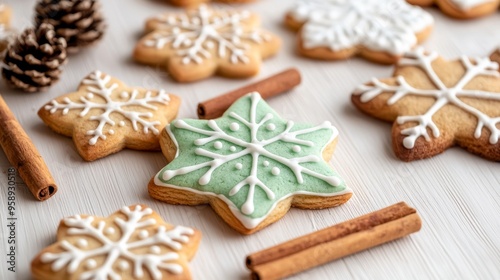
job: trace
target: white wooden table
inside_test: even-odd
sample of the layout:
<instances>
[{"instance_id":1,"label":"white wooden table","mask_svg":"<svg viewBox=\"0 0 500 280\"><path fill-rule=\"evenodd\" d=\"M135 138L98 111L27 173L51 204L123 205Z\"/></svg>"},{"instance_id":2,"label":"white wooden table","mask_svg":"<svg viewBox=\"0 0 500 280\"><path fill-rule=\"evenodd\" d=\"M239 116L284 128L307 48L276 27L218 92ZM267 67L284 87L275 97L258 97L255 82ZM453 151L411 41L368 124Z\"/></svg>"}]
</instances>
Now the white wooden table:
<instances>
[{"instance_id":1,"label":"white wooden table","mask_svg":"<svg viewBox=\"0 0 500 280\"><path fill-rule=\"evenodd\" d=\"M37 111L44 103L62 94L75 90L80 80L92 70L99 69L120 78L129 84L151 88L164 88L181 96L183 100L180 117L195 117L197 103L250 82L215 78L192 84L175 84L163 71L135 64L130 57L133 47L141 33L144 21L148 17L173 8L158 1L146 0L104 0L103 5L109 28L103 42L71 58L59 83L45 93L25 94L13 91L1 85L1 93L46 160L59 186L59 192L47 202L37 202L22 184L17 189L17 260L15 274L7 270L7 200L6 196L8 161L0 154L0 183L3 190L0 196L0 279L30 279L30 260L43 248L54 242L57 227L61 218L80 213L106 216L125 205L145 203L161 214L167 222L197 227L204 234L201 246L190 266L195 279L247 279L249 274L243 263L247 254L389 205L403 200L417 208L423 220L423 230L407 238L342 259L296 276L292 279L500 279L500 165L480 158L457 148L431 159L404 164L394 157L391 147L390 125L362 115L350 104L350 94L355 86L374 77L386 77L392 73L392 67L375 65L359 59L331 63L309 60L295 55L295 35L282 26L282 16L292 1L266 0L245 7L261 14L264 26L280 35L285 42L280 54L265 63L261 73L255 80L293 66L299 67L303 75L303 84L291 93L269 100L271 105L286 118L314 123L330 120L340 131L340 141L333 162L334 166L355 192L354 197L344 206L320 211L292 210L279 222L251 236L242 236L231 229L207 206L192 207L168 205L151 199L147 193L147 184L151 177L167 163L161 153L141 152L127 150L92 163L84 162L76 152L71 139L55 134L37 116ZM436 21L435 30L425 46L453 58L463 53L473 56L484 56L500 44L500 12L487 18L467 22L454 20L442 15L437 9L430 8ZM34 0L11 0L5 2L14 8L14 26L20 30L31 23Z\"/></svg>"}]
</instances>

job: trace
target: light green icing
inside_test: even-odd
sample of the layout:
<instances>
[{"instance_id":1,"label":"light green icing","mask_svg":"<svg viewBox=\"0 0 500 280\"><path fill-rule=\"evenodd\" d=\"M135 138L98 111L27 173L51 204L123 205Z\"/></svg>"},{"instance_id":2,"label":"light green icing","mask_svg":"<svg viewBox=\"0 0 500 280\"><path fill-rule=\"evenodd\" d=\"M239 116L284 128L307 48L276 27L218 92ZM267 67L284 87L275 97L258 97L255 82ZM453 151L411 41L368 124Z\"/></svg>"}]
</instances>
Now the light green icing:
<instances>
[{"instance_id":1,"label":"light green icing","mask_svg":"<svg viewBox=\"0 0 500 280\"><path fill-rule=\"evenodd\" d=\"M252 113L257 124L265 118L273 117L259 125L256 135L257 139L253 143L261 143L279 135L285 131L288 122L282 118L260 98L259 94L255 93L241 98L229 108L222 117L212 122L211 127L209 121L201 120L178 120L169 125L170 134L178 144L178 155L174 160L158 173L156 180L165 185L191 189L199 192L210 193L223 196L237 208L241 215L251 219L257 219L265 217L273 208L276 202L289 195L298 192L314 195L330 196L343 194L349 190L340 178L322 158L321 154L325 146L333 140L338 134L336 129L327 122L317 127L304 124L289 124L293 125L288 134L292 139L286 140L279 140L264 146L265 150L280 157L284 163L263 155L258 156L257 171L257 177L275 196L270 196L260 187L256 185L253 197L249 196L250 184L245 184L235 195L229 195L232 189L251 175L253 159L251 153L225 163L227 157L239 152L246 151L247 147L231 143L235 141L222 140L218 136L208 135L214 133L214 123L226 135L248 143L252 142L251 129L243 122L230 115L234 111L246 121L252 123ZM215 163L214 159L199 154L200 149L223 156L222 160L224 163L214 170L208 184L200 184L200 180L212 167L203 167L185 174L178 174L179 170L189 167L210 162ZM311 160L313 155L315 161L301 163L296 166L305 169L300 172L304 181L300 184L293 170L288 165L293 163L293 159L309 157ZM206 139L211 141L202 145L194 144L197 139ZM235 123L239 124L239 131L233 131L230 126ZM280 172L277 176L272 174L274 166L279 168ZM308 129L307 133L298 135L293 139L294 132L300 132ZM221 150L215 147L217 141L223 144ZM304 140L315 143L311 146L305 145ZM294 146L300 146L300 152L293 151ZM271 124L276 128L271 131L266 127ZM193 128L202 130L194 133ZM253 210L247 207L253 203ZM265 161L269 162L268 166L263 165ZM313 175L304 174L313 171ZM236 147L231 151L232 146Z\"/></svg>"}]
</instances>

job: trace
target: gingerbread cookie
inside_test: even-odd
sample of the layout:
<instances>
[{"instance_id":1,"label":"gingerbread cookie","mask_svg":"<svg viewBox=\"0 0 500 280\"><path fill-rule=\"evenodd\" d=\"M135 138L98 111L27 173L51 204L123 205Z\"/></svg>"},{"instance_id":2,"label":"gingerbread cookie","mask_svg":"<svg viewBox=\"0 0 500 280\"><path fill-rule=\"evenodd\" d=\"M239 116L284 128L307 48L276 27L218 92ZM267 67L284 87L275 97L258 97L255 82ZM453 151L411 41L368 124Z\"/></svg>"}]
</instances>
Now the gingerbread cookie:
<instances>
[{"instance_id":1,"label":"gingerbread cookie","mask_svg":"<svg viewBox=\"0 0 500 280\"><path fill-rule=\"evenodd\" d=\"M210 0L165 0L168 2L174 5L187 7L185 6L196 6L200 4L210 2ZM244 3L248 3L256 1L254 0L214 0L214 2L217 2L231 4L236 3L234 4Z\"/></svg>"},{"instance_id":2,"label":"gingerbread cookie","mask_svg":"<svg viewBox=\"0 0 500 280\"><path fill-rule=\"evenodd\" d=\"M488 58L469 58L464 56L458 60L447 61L435 53L426 52L419 48L405 56L397 66L393 78L379 80L375 78L369 83L358 87L352 96L353 103L363 112L386 121L394 122L392 132L393 147L397 156L404 161L409 161L431 157L440 153L453 146L458 145L473 153L494 161L500 161L500 80L499 65Z\"/></svg>"},{"instance_id":3,"label":"gingerbread cookie","mask_svg":"<svg viewBox=\"0 0 500 280\"><path fill-rule=\"evenodd\" d=\"M396 62L402 55L427 38L433 27L433 17L419 7L410 5L403 0L394 0L382 1L378 0L358 1L332 0L299 0L294 7L287 13L285 23L294 30L299 31L298 40L298 52L302 55L313 58L331 60L345 59L353 56L358 55L375 62L387 64Z\"/></svg>"},{"instance_id":4,"label":"gingerbread cookie","mask_svg":"<svg viewBox=\"0 0 500 280\"><path fill-rule=\"evenodd\" d=\"M492 61L494 61L500 64L500 47L495 51L494 51L490 57Z\"/></svg>"},{"instance_id":5,"label":"gingerbread cookie","mask_svg":"<svg viewBox=\"0 0 500 280\"><path fill-rule=\"evenodd\" d=\"M407 0L409 3L417 5L424 6L436 5L446 14L452 17L462 19L468 19L475 18L490 14L498 10L500 4L500 0Z\"/></svg>"},{"instance_id":6,"label":"gingerbread cookie","mask_svg":"<svg viewBox=\"0 0 500 280\"><path fill-rule=\"evenodd\" d=\"M131 88L115 78L99 71L96 71L84 78L77 91L59 97L43 106L38 113L42 120L55 131L61 134L72 137L78 151L85 160L92 161L117 152L125 148L140 150L159 150L159 135L164 126L176 117L180 103L180 98L172 94L168 94L163 90L148 90L140 88Z\"/></svg>"},{"instance_id":7,"label":"gingerbread cookie","mask_svg":"<svg viewBox=\"0 0 500 280\"><path fill-rule=\"evenodd\" d=\"M0 59L4 59L3 58L8 45L12 43L14 41L16 33L10 28L11 12L10 8L4 4L0 4Z\"/></svg>"},{"instance_id":8,"label":"gingerbread cookie","mask_svg":"<svg viewBox=\"0 0 500 280\"><path fill-rule=\"evenodd\" d=\"M146 28L148 34L139 41L134 52L134 59L141 63L166 66L167 70L174 79L180 82L190 82L206 78L215 74L235 78L244 78L254 76L259 72L262 60L276 54L280 48L281 42L279 38L269 32L263 30L258 27L259 23L257 16L247 11L237 11L213 10L204 5L202 5L195 9L187 9L185 13L177 14L169 13L147 21Z\"/></svg>"},{"instance_id":9,"label":"gingerbread cookie","mask_svg":"<svg viewBox=\"0 0 500 280\"><path fill-rule=\"evenodd\" d=\"M311 209L319 209L336 206L345 203L352 195L351 191L327 163L331 158L337 141L338 131L328 122L315 126L299 124L282 119L263 101L258 93L252 93L240 99L229 108L221 118L214 120L176 120L162 132L161 142L163 152L170 163L153 178L149 185L149 193L153 198L173 204L197 205L208 204L232 227L243 234L251 234L280 219L292 207Z\"/></svg>"},{"instance_id":10,"label":"gingerbread cookie","mask_svg":"<svg viewBox=\"0 0 500 280\"><path fill-rule=\"evenodd\" d=\"M197 230L181 226L174 226L164 222L160 216L151 209L143 205L135 205L126 207L106 218L84 215L78 215L61 220L57 234L57 242L41 251L33 260L31 266L33 277L38 280L77 279L119 279L124 280L139 279L143 280L150 279L158 280L163 279L191 279L188 267L188 261L194 257L201 239L201 233Z\"/></svg>"}]
</instances>

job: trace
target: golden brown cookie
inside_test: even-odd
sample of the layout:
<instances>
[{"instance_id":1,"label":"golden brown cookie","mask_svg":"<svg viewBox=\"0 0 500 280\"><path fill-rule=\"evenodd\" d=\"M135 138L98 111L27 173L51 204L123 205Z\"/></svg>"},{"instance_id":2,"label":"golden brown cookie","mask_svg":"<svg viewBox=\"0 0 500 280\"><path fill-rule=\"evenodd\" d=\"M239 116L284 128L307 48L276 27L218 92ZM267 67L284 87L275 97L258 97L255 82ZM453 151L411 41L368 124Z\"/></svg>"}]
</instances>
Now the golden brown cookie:
<instances>
[{"instance_id":1,"label":"golden brown cookie","mask_svg":"<svg viewBox=\"0 0 500 280\"><path fill-rule=\"evenodd\" d=\"M106 218L84 215L77 215L72 217L64 218L59 225L57 233L57 242L41 251L33 260L31 266L32 275L36 280L97 279L113 279L130 280L134 279L149 280L171 279L178 280L184 280L191 279L188 262L194 257L201 239L201 232L191 228L165 223L159 215L145 205L135 205L126 207Z\"/></svg>"},{"instance_id":2,"label":"golden brown cookie","mask_svg":"<svg viewBox=\"0 0 500 280\"><path fill-rule=\"evenodd\" d=\"M312 58L324 60L334 60L345 59L357 55L378 63L391 64L395 62L406 52L426 39L432 30L433 18L429 14L419 7L410 5L403 0L394 0L382 1L378 0L358 1L330 0L297 0L296 4L286 15L285 22L288 27L298 32L298 52L302 55Z\"/></svg>"},{"instance_id":3,"label":"golden brown cookie","mask_svg":"<svg viewBox=\"0 0 500 280\"><path fill-rule=\"evenodd\" d=\"M72 137L79 153L86 161L92 161L117 152L125 148L140 150L159 150L159 135L164 126L177 116L181 98L171 94L167 94L164 90L151 90L129 87L119 80L99 71L95 71L84 78L77 91L58 97L42 107L38 113L41 119L57 133Z\"/></svg>"},{"instance_id":4,"label":"golden brown cookie","mask_svg":"<svg viewBox=\"0 0 500 280\"><path fill-rule=\"evenodd\" d=\"M259 21L257 16L247 11L214 10L204 5L202 5L195 9L187 9L183 14L170 13L148 20L146 24L146 30L148 34L141 39L136 46L134 53L135 60L144 64L165 66L172 77L179 82L190 82L206 78L216 74L233 78L246 78L256 75L259 71L263 60L277 53L281 44L280 38L259 28Z\"/></svg>"},{"instance_id":5,"label":"golden brown cookie","mask_svg":"<svg viewBox=\"0 0 500 280\"><path fill-rule=\"evenodd\" d=\"M492 61L494 61L500 64L500 47L495 51L494 51L490 57Z\"/></svg>"},{"instance_id":6,"label":"golden brown cookie","mask_svg":"<svg viewBox=\"0 0 500 280\"><path fill-rule=\"evenodd\" d=\"M400 160L409 161L431 157L440 153L453 146L460 146L473 153L494 161L500 161L500 76L498 63L492 61L488 58L469 58L464 56L457 60L447 61L435 53L418 48L405 56L396 67L394 78L380 79L375 78L369 83L358 87L352 96L353 103L362 111L379 119L394 122L392 132L393 149Z\"/></svg>"},{"instance_id":7,"label":"golden brown cookie","mask_svg":"<svg viewBox=\"0 0 500 280\"><path fill-rule=\"evenodd\" d=\"M500 4L500 0L407 0L409 3L422 6L426 6L435 5L439 7L442 11L444 13L452 17L460 19L468 19L475 18L487 15L493 13L498 10Z\"/></svg>"},{"instance_id":8,"label":"golden brown cookie","mask_svg":"<svg viewBox=\"0 0 500 280\"><path fill-rule=\"evenodd\" d=\"M3 25L7 27L10 27L11 18L12 16L12 12L10 7L4 4L0 4L0 25Z\"/></svg>"},{"instance_id":9,"label":"golden brown cookie","mask_svg":"<svg viewBox=\"0 0 500 280\"><path fill-rule=\"evenodd\" d=\"M290 207L309 209L320 209L337 206L347 202L352 195L351 191L328 163L332 157L337 141L338 131L328 122L315 126L304 124L297 124L283 119L263 101L258 93L252 93L243 97L233 104L220 119L212 120L176 120L162 132L161 143L164 154L170 163L149 182L149 193L153 198L173 204L195 205L210 204L217 214L233 228L243 234L251 234L278 220L287 213Z\"/></svg>"}]
</instances>

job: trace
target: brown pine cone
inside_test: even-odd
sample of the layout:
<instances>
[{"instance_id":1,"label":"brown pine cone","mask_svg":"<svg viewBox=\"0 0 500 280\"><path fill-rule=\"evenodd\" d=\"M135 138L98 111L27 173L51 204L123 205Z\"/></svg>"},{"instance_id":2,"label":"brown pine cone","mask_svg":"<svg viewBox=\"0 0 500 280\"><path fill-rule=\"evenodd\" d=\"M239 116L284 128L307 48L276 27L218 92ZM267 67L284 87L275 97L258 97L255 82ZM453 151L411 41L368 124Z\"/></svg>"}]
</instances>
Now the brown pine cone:
<instances>
[{"instance_id":1,"label":"brown pine cone","mask_svg":"<svg viewBox=\"0 0 500 280\"><path fill-rule=\"evenodd\" d=\"M27 29L18 37L14 43L9 46L3 60L2 75L5 81L14 88L20 89L29 92L43 91L59 80L59 77L62 71L61 66L65 64L67 56L65 39L57 37L53 27L49 24L42 24L37 30L31 29Z\"/></svg>"},{"instance_id":2,"label":"brown pine cone","mask_svg":"<svg viewBox=\"0 0 500 280\"><path fill-rule=\"evenodd\" d=\"M102 38L106 27L103 17L100 11L101 4L96 0L38 0L35 10L35 26L39 26L43 23L48 23L54 26L58 36L65 38L68 46L68 52L74 53L79 51L80 47L85 47L92 44Z\"/></svg>"}]
</instances>

